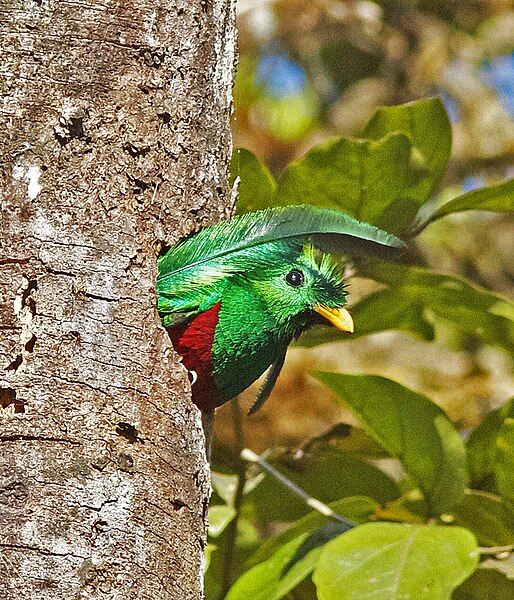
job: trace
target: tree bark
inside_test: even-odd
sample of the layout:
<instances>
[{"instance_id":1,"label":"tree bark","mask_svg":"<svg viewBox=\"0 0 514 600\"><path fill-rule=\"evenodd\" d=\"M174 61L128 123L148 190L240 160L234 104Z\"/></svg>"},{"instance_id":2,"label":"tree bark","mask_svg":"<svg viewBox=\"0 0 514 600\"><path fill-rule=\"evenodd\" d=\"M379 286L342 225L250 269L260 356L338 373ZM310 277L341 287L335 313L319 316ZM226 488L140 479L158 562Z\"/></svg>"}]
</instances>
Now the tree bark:
<instances>
[{"instance_id":1,"label":"tree bark","mask_svg":"<svg viewBox=\"0 0 514 600\"><path fill-rule=\"evenodd\" d=\"M1 183L0 264L0 598L24 599L119 598L185 599L202 597L202 568L209 480L199 412L189 401L189 385L156 314L155 259L160 249L193 229L218 219L229 210L227 171L231 143L229 125L235 45L233 0L0 0L0 179Z\"/></svg>"}]
</instances>

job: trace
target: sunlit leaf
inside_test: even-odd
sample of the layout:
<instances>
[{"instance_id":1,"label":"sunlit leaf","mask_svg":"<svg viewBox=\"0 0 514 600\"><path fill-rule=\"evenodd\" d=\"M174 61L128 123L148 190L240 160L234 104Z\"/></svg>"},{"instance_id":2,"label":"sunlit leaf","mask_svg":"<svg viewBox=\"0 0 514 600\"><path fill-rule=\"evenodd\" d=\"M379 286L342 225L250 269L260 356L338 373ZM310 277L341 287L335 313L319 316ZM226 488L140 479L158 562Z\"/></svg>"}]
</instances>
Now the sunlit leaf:
<instances>
[{"instance_id":1,"label":"sunlit leaf","mask_svg":"<svg viewBox=\"0 0 514 600\"><path fill-rule=\"evenodd\" d=\"M232 505L234 500L238 479L237 475L221 473L216 471L211 471L211 483L214 490L227 505Z\"/></svg>"},{"instance_id":2,"label":"sunlit leaf","mask_svg":"<svg viewBox=\"0 0 514 600\"><path fill-rule=\"evenodd\" d=\"M319 600L397 600L401 598L416 600L449 600L453 589L473 572L478 562L478 552L473 535L465 529L430 526L415 526L385 523L368 523L351 530L330 542L323 547L313 574Z\"/></svg>"},{"instance_id":3,"label":"sunlit leaf","mask_svg":"<svg viewBox=\"0 0 514 600\"><path fill-rule=\"evenodd\" d=\"M214 553L217 549L217 546L213 544L209 543L205 546L204 555L205 559L204 564L204 574L209 569L211 558Z\"/></svg>"},{"instance_id":4,"label":"sunlit leaf","mask_svg":"<svg viewBox=\"0 0 514 600\"><path fill-rule=\"evenodd\" d=\"M477 210L497 212L506 212L514 210L514 178L506 181L490 186L477 189L454 198L436 210L429 218L425 226L429 223L449 214L471 210Z\"/></svg>"},{"instance_id":5,"label":"sunlit leaf","mask_svg":"<svg viewBox=\"0 0 514 600\"><path fill-rule=\"evenodd\" d=\"M419 207L427 201L439 183L445 171L451 152L452 130L443 102L438 98L429 98L394 106L389 106L378 109L369 122L364 131L364 136L377 140L393 132L400 132L406 134L412 142L413 152L413 161L417 163L423 174L404 191L404 197L415 199Z\"/></svg>"},{"instance_id":6,"label":"sunlit leaf","mask_svg":"<svg viewBox=\"0 0 514 600\"><path fill-rule=\"evenodd\" d=\"M212 537L216 537L220 535L232 520L236 514L236 510L232 507L227 505L210 505L208 513L208 534Z\"/></svg>"},{"instance_id":7,"label":"sunlit leaf","mask_svg":"<svg viewBox=\"0 0 514 600\"><path fill-rule=\"evenodd\" d=\"M392 455L399 459L406 470L422 489L432 514L443 514L462 499L468 480L466 468L464 444L451 422L442 410L426 397L406 388L395 382L378 376L341 374L316 371L315 376L337 394L361 420L364 428Z\"/></svg>"},{"instance_id":8,"label":"sunlit leaf","mask_svg":"<svg viewBox=\"0 0 514 600\"><path fill-rule=\"evenodd\" d=\"M304 534L298 537L284 545L266 561L257 565L242 575L231 588L225 600L278 600L284 596L290 591L301 581L310 574L321 551L320 546L312 550L285 572L285 570L308 535Z\"/></svg>"},{"instance_id":9,"label":"sunlit leaf","mask_svg":"<svg viewBox=\"0 0 514 600\"><path fill-rule=\"evenodd\" d=\"M292 142L306 135L312 130L316 123L319 112L319 100L316 94L308 87L300 93L280 98L267 94L262 96L256 104L255 109L268 130L275 138L284 142Z\"/></svg>"}]
</instances>

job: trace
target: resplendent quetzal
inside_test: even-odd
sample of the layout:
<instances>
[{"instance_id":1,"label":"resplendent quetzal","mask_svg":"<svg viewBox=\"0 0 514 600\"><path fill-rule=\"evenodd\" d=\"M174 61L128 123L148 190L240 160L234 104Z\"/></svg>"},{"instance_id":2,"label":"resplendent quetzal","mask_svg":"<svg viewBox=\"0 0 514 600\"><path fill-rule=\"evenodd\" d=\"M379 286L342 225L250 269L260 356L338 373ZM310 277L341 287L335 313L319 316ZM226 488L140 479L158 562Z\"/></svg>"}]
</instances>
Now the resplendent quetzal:
<instances>
[{"instance_id":1,"label":"resplendent quetzal","mask_svg":"<svg viewBox=\"0 0 514 600\"><path fill-rule=\"evenodd\" d=\"M268 374L251 411L255 412L267 398L281 370L289 343L312 325L326 322L345 332L353 332L353 322L346 308L346 288L343 269L331 255L320 250L328 247L343 254L353 245L402 247L403 241L367 223L361 222L340 211L306 206L289 206L249 213L204 229L180 241L158 259L158 311L176 349L190 373L193 400L203 413L209 413L244 390L269 368Z\"/></svg>"}]
</instances>

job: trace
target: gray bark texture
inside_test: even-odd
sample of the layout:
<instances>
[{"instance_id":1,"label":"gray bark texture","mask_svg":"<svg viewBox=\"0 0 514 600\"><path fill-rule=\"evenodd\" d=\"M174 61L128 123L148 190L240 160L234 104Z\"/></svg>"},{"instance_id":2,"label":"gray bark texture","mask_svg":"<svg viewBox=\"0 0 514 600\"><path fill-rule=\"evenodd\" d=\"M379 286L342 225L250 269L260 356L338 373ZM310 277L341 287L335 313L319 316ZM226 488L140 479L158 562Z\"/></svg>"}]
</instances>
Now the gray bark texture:
<instances>
[{"instance_id":1,"label":"gray bark texture","mask_svg":"<svg viewBox=\"0 0 514 600\"><path fill-rule=\"evenodd\" d=\"M189 401L189 384L155 311L155 258L160 249L190 231L219 219L229 211L228 166L231 143L229 125L235 45L234 0L0 0L0 584L0 599L185 599L202 597L202 567L209 482L199 411Z\"/></svg>"}]
</instances>

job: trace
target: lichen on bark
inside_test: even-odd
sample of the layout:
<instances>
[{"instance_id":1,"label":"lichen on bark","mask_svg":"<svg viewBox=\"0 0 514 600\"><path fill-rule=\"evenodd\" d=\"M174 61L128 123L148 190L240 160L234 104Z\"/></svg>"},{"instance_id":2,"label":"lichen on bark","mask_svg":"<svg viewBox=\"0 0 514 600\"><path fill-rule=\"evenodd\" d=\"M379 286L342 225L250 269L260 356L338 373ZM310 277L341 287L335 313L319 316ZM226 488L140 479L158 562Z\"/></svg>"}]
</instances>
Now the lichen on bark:
<instances>
[{"instance_id":1,"label":"lichen on bark","mask_svg":"<svg viewBox=\"0 0 514 600\"><path fill-rule=\"evenodd\" d=\"M1 222L0 227L0 587L10 598L181 598L201 598L201 572L209 482L199 412L189 401L189 384L155 313L155 254L186 232L221 218L229 208L227 175L230 147L229 121L235 44L233 0L89 0L80 3L61 0L0 0L0 46L3 59L0 87Z\"/></svg>"}]
</instances>

